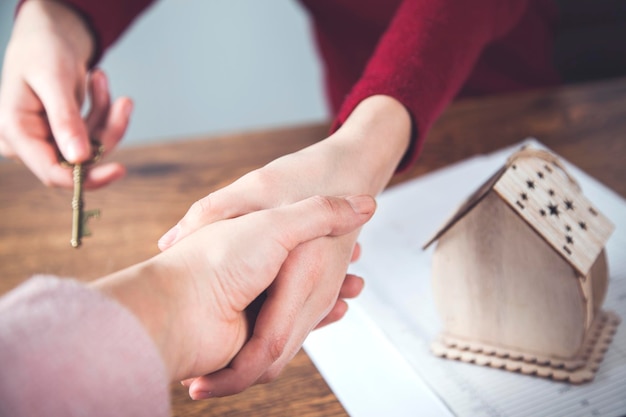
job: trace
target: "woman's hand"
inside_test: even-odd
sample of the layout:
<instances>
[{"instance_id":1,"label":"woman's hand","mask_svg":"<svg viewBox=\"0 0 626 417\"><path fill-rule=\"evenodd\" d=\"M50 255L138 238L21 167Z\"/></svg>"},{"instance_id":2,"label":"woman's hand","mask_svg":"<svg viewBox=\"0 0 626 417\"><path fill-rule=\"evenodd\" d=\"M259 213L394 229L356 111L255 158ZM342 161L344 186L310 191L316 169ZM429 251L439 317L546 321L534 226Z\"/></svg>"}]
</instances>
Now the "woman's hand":
<instances>
[{"instance_id":1,"label":"woman's hand","mask_svg":"<svg viewBox=\"0 0 626 417\"><path fill-rule=\"evenodd\" d=\"M213 193L193 204L182 220L159 240L159 247L166 252L177 246L185 237L204 225L265 209L292 203L316 194L329 195L376 194L384 188L408 146L411 124L407 111L400 103L387 96L374 96L363 101L339 130L328 138L301 151L281 157L262 168L245 175L230 185ZM251 338L226 369L185 383L189 386L192 398L230 395L241 391L253 384L273 380L298 351L309 332L321 323L332 322L341 317L346 307L341 298L358 294L363 285L361 280L345 273L354 252L358 231L340 237L316 239L301 245L289 254L259 311Z\"/></svg>"},{"instance_id":2,"label":"woman's hand","mask_svg":"<svg viewBox=\"0 0 626 417\"><path fill-rule=\"evenodd\" d=\"M0 87L0 154L8 157L21 159L36 176L47 186L73 187L71 170L59 164L58 150L69 163L85 162L91 155L90 135L100 141L106 151L112 150L121 139L128 125L133 103L125 97L112 104L105 74L97 70L89 74L87 69L93 48L92 36L82 19L72 10L59 2L36 0L29 0L23 4L18 14L6 52ZM124 169L120 164L110 163L96 166L89 170L85 183L85 188L98 188L124 175ZM85 97L85 89L89 92L91 99L91 109L84 121L81 115L81 107Z\"/></svg>"},{"instance_id":3,"label":"woman's hand","mask_svg":"<svg viewBox=\"0 0 626 417\"><path fill-rule=\"evenodd\" d=\"M285 260L304 245L317 239L332 241L352 232L371 218L375 209L375 199L366 195L344 198L314 196L294 204L255 212L232 219L213 222L181 240L177 245L147 261L99 280L94 285L126 306L139 318L153 338L163 357L173 381L201 375L226 367L250 336L251 324L246 310L271 284L289 271L285 271ZM281 351L284 338L269 338L270 352Z\"/></svg>"}]
</instances>

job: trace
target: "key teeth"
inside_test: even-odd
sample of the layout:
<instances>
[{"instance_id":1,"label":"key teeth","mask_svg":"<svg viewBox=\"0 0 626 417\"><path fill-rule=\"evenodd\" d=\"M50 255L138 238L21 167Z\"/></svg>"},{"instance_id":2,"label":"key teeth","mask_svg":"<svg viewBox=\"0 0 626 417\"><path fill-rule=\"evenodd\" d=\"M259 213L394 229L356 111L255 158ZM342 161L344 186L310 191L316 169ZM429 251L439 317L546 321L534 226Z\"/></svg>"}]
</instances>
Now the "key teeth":
<instances>
[{"instance_id":1,"label":"key teeth","mask_svg":"<svg viewBox=\"0 0 626 417\"><path fill-rule=\"evenodd\" d=\"M87 210L83 212L82 225L82 236L91 236L91 232L88 227L88 220L93 217L94 218L99 218L100 216L100 210L98 209L93 209L91 210Z\"/></svg>"},{"instance_id":2,"label":"key teeth","mask_svg":"<svg viewBox=\"0 0 626 417\"><path fill-rule=\"evenodd\" d=\"M85 219L85 221L91 217L98 218L100 217L100 210L98 209L91 209L93 210L88 210L84 211L83 215Z\"/></svg>"}]
</instances>

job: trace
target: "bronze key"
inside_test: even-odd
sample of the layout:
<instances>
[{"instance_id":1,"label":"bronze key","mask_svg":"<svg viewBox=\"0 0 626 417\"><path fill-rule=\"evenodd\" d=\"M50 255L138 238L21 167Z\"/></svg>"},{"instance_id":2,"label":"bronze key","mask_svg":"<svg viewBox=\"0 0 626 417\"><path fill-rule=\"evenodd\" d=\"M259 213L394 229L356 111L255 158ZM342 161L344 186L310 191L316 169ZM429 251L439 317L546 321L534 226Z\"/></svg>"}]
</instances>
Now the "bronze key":
<instances>
[{"instance_id":1,"label":"bronze key","mask_svg":"<svg viewBox=\"0 0 626 417\"><path fill-rule=\"evenodd\" d=\"M72 231L70 243L72 247L76 248L80 247L83 237L92 235L87 226L88 220L92 217L99 217L100 213L99 209L90 210L84 211L83 188L83 184L85 172L85 166L93 163L97 161L103 152L103 148L98 141L91 139L93 150L92 158L87 162L80 164L70 164L61 157L60 158L61 162L65 165L73 168L73 183L74 183L72 203Z\"/></svg>"},{"instance_id":2,"label":"bronze key","mask_svg":"<svg viewBox=\"0 0 626 417\"><path fill-rule=\"evenodd\" d=\"M82 187L84 179L84 171L83 164L75 164L73 167L73 173L74 191L72 201L72 233L70 242L73 248L77 248L81 245L83 236L90 236L91 234L87 226L88 220L92 217L99 217L100 213L99 209L83 211L84 203L82 196Z\"/></svg>"}]
</instances>

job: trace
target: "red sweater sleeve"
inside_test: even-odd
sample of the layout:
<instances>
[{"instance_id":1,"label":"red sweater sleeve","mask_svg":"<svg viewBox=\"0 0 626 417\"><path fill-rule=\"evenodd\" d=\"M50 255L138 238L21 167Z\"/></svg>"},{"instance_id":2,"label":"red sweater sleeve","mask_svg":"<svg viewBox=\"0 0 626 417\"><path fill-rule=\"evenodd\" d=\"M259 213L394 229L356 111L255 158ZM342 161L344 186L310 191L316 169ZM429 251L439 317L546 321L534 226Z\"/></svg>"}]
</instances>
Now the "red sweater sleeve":
<instances>
[{"instance_id":1,"label":"red sweater sleeve","mask_svg":"<svg viewBox=\"0 0 626 417\"><path fill-rule=\"evenodd\" d=\"M155 0L57 0L72 8L82 16L94 35L95 47L94 53L89 66L94 66L101 58L105 50L115 42L123 32L141 12L147 8ZM19 0L17 7L18 12L20 7L26 0Z\"/></svg>"},{"instance_id":2,"label":"red sweater sleeve","mask_svg":"<svg viewBox=\"0 0 626 417\"><path fill-rule=\"evenodd\" d=\"M508 91L543 85L552 85L556 83L551 63L550 27L555 10L551 0L481 0L467 1L445 0L300 0L311 12L315 26L318 45L325 63L327 93L336 116L332 130L337 129L348 117L359 102L372 95L381 94L392 96L405 105L413 119L413 136L410 149L401 164L401 168L407 166L416 159L424 137L432 124L449 102L460 92L480 94Z\"/></svg>"},{"instance_id":3,"label":"red sweater sleeve","mask_svg":"<svg viewBox=\"0 0 626 417\"><path fill-rule=\"evenodd\" d=\"M460 91L486 46L491 42L503 36L514 27L523 15L528 5L528 1L518 0L504 1L496 0L457 1L453 0L402 0L391 17L388 26L384 29L360 77L338 109L333 129L337 129L347 118L359 102L372 95L381 94L392 96L404 104L412 116L414 131L411 147L401 164L401 169L415 160L424 137L432 124L446 106ZM317 23L318 40L323 54L335 46L323 45L325 35L337 29ZM345 34L351 28L343 28L342 39L348 39L351 35L355 43L362 42L357 34ZM315 8L314 2L305 1L310 8ZM333 87L331 78L331 95Z\"/></svg>"}]
</instances>

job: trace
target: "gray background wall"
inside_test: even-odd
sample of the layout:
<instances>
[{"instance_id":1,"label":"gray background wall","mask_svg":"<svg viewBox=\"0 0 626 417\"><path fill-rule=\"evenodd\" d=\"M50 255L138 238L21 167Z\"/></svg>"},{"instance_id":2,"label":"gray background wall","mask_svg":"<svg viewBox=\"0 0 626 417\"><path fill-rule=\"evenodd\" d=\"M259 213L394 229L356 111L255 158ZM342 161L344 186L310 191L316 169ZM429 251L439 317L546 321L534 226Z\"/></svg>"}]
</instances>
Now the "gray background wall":
<instances>
[{"instance_id":1,"label":"gray background wall","mask_svg":"<svg viewBox=\"0 0 626 417\"><path fill-rule=\"evenodd\" d=\"M169 140L176 138L287 125L325 120L328 114L324 97L321 74L306 15L295 0L161 0L144 14L108 53L100 66L109 74L113 96L127 95L135 99L135 111L124 144ZM0 0L0 52L3 56L9 37L16 0Z\"/></svg>"}]
</instances>

